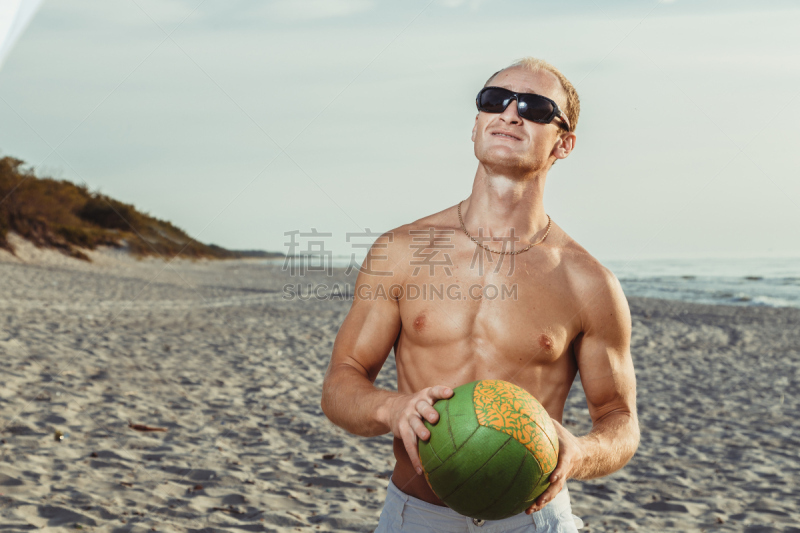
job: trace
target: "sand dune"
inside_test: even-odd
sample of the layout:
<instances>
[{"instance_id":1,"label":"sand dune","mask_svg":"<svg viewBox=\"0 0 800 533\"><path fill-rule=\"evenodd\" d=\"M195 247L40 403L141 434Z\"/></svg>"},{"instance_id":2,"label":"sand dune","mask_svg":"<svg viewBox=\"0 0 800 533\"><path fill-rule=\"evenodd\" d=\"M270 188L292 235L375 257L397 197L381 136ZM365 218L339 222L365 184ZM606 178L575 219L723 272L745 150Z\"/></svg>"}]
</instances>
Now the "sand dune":
<instances>
[{"instance_id":1,"label":"sand dune","mask_svg":"<svg viewBox=\"0 0 800 533\"><path fill-rule=\"evenodd\" d=\"M24 247L19 257L0 257L0 530L165 531L372 531L376 525L394 462L389 435L367 440L349 435L326 420L319 407L320 386L338 327L350 306L347 300L286 301L281 287L291 281L277 264L253 261L185 262L137 261L112 252L93 253L93 265ZM642 439L641 451L623 471L602 480L570 483L574 512L588 524L584 531L800 531L798 384L800 377L800 310L714 307L650 300L632 300ZM588 413L577 382L567 408L567 427L579 433L589 429ZM394 388L395 373L391 356L377 382L382 388ZM167 428L158 432L135 431L128 423ZM322 275L303 278L303 282L333 282ZM333 280L347 281L339 271Z\"/></svg>"}]
</instances>

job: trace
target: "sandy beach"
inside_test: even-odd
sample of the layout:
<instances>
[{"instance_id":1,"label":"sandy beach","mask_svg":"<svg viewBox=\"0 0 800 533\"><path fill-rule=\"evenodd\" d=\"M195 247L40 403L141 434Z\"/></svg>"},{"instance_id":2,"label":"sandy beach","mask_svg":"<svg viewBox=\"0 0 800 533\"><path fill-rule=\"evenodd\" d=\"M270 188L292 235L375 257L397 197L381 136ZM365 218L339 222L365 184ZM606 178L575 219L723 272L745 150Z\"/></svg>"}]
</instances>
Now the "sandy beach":
<instances>
[{"instance_id":1,"label":"sandy beach","mask_svg":"<svg viewBox=\"0 0 800 533\"><path fill-rule=\"evenodd\" d=\"M319 406L321 384L337 330L350 305L346 298L285 300L285 283L352 283L340 270L331 279L318 272L298 280L281 271L281 262L136 260L116 251L94 252L91 264L18 243L19 258L0 252L0 531L48 530L213 532L218 531L372 531L377 524L394 462L389 435L368 439L352 436L328 422ZM574 513L584 519L586 532L642 531L647 532L800 532L800 433L798 389L800 378L800 309L711 306L633 298L633 355L637 373L642 441L637 455L623 471L597 481L569 481ZM580 384L576 379L566 410L565 426L581 435L591 427ZM376 384L381 388L395 389L395 363L391 355ZM167 430L138 431L131 424Z\"/></svg>"}]
</instances>

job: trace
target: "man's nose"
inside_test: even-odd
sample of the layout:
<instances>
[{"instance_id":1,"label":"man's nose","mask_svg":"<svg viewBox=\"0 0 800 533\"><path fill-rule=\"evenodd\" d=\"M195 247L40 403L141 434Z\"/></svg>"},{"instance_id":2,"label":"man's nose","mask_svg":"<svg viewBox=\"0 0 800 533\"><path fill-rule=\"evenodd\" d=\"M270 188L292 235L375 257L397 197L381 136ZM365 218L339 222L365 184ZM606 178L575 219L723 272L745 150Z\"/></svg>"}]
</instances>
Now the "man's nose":
<instances>
[{"instance_id":1,"label":"man's nose","mask_svg":"<svg viewBox=\"0 0 800 533\"><path fill-rule=\"evenodd\" d=\"M501 119L508 123L515 124L521 123L522 120L518 112L516 98L510 102L506 108L500 115Z\"/></svg>"}]
</instances>

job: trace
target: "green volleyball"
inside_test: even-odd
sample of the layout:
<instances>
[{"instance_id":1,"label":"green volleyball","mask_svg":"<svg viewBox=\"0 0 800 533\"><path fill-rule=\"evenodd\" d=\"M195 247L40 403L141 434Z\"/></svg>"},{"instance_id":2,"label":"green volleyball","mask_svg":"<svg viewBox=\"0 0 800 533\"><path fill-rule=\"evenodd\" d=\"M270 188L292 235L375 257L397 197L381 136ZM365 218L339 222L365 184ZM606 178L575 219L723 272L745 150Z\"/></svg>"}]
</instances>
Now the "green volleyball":
<instances>
[{"instance_id":1,"label":"green volleyball","mask_svg":"<svg viewBox=\"0 0 800 533\"><path fill-rule=\"evenodd\" d=\"M435 425L424 422L430 433L429 440L419 440L418 449L426 480L436 495L448 506L464 516L487 520L500 520L524 511L549 487L549 477L558 463L558 440L555 428L544 407L527 391L511 383L499 380L479 380L455 388L452 398L437 401L434 406L440 417Z\"/></svg>"}]
</instances>

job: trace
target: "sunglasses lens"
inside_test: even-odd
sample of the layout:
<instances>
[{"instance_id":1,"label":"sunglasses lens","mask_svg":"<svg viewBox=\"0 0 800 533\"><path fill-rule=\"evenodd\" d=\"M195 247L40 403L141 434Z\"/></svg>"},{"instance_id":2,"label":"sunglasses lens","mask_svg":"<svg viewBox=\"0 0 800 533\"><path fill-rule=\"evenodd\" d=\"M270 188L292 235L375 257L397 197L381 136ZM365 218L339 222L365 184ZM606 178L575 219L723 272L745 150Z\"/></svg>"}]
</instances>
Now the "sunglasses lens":
<instances>
[{"instance_id":1,"label":"sunglasses lens","mask_svg":"<svg viewBox=\"0 0 800 533\"><path fill-rule=\"evenodd\" d=\"M520 94L517 104L517 111L522 118L535 122L543 123L547 123L553 118L554 108L552 102L545 98L534 94ZM490 113L503 113L514 97L514 93L506 89L491 87L483 89L479 94L478 101L478 108L482 111Z\"/></svg>"},{"instance_id":2,"label":"sunglasses lens","mask_svg":"<svg viewBox=\"0 0 800 533\"><path fill-rule=\"evenodd\" d=\"M523 96L518 104L518 112L522 118L537 122L548 121L552 116L554 109L552 104L546 99L535 96Z\"/></svg>"},{"instance_id":3,"label":"sunglasses lens","mask_svg":"<svg viewBox=\"0 0 800 533\"><path fill-rule=\"evenodd\" d=\"M478 106L481 111L492 113L502 113L509 104L512 94L511 92L503 89L493 88L488 88L481 91L478 101Z\"/></svg>"}]
</instances>

